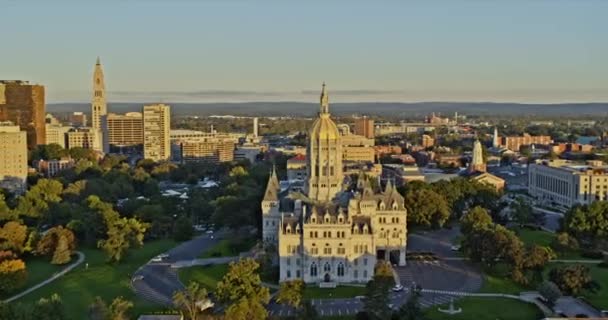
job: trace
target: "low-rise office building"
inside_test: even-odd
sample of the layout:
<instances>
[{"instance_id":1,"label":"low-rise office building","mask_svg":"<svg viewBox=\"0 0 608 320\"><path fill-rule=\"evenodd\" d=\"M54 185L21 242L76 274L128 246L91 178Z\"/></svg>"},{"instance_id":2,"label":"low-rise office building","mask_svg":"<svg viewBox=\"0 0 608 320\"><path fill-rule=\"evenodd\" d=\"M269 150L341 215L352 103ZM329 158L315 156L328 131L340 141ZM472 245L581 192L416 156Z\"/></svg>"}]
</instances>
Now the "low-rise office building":
<instances>
[{"instance_id":1,"label":"low-rise office building","mask_svg":"<svg viewBox=\"0 0 608 320\"><path fill-rule=\"evenodd\" d=\"M528 192L539 201L569 207L579 204L589 204L595 201L604 200L608 200L608 166L600 162L576 163L564 160L540 160L535 163L530 165L528 169Z\"/></svg>"}]
</instances>

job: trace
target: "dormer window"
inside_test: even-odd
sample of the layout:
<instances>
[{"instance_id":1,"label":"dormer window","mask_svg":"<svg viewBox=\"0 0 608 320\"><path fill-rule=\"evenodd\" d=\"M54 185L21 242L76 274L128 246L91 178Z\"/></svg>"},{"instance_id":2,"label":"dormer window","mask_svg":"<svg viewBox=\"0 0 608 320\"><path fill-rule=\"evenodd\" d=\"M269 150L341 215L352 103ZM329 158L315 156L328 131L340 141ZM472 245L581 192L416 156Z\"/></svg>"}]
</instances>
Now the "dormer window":
<instances>
[{"instance_id":1,"label":"dormer window","mask_svg":"<svg viewBox=\"0 0 608 320\"><path fill-rule=\"evenodd\" d=\"M311 217L311 221L312 223L316 223L316 217L312 216L314 217Z\"/></svg>"}]
</instances>

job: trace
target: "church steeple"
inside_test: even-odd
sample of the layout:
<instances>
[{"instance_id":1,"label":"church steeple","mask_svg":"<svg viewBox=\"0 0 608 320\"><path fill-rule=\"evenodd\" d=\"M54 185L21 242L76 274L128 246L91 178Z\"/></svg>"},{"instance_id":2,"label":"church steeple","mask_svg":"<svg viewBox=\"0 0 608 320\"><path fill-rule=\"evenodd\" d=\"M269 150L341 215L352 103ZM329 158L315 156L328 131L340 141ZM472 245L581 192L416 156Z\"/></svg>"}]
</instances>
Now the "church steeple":
<instances>
[{"instance_id":1,"label":"church steeple","mask_svg":"<svg viewBox=\"0 0 608 320\"><path fill-rule=\"evenodd\" d=\"M322 87L322 89L320 97L320 113L323 114L329 114L329 100L326 88L326 86L325 82L323 82Z\"/></svg>"}]
</instances>

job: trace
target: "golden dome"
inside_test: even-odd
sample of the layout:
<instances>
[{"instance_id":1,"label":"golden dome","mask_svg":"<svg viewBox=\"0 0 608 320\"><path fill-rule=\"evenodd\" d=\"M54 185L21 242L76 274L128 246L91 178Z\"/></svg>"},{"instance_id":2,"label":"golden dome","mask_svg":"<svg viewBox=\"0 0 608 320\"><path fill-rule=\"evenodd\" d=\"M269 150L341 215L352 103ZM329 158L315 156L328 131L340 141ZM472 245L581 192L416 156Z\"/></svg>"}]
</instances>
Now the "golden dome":
<instances>
[{"instance_id":1,"label":"golden dome","mask_svg":"<svg viewBox=\"0 0 608 320\"><path fill-rule=\"evenodd\" d=\"M319 118L316 119L311 129L310 133L310 137L316 140L336 140L339 136L339 132L337 127L335 123L331 119L328 114L320 114Z\"/></svg>"},{"instance_id":2,"label":"golden dome","mask_svg":"<svg viewBox=\"0 0 608 320\"><path fill-rule=\"evenodd\" d=\"M329 101L325 83L323 83L322 90L320 98L320 110L318 118L315 121L310 131L310 137L316 140L337 140L339 137L339 131L336 124L331 120L329 112Z\"/></svg>"}]
</instances>

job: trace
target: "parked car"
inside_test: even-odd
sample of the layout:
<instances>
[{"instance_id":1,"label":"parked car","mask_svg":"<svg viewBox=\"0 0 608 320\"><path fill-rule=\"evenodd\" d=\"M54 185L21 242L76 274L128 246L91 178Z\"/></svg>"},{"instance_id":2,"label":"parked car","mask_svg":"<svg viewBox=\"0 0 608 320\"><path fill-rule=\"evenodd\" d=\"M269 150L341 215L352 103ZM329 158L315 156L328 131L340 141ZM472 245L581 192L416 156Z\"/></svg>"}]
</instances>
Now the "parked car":
<instances>
[{"instance_id":1,"label":"parked car","mask_svg":"<svg viewBox=\"0 0 608 320\"><path fill-rule=\"evenodd\" d=\"M400 292L404 290L404 287L402 285L398 284L396 285L392 288L393 292Z\"/></svg>"}]
</instances>

